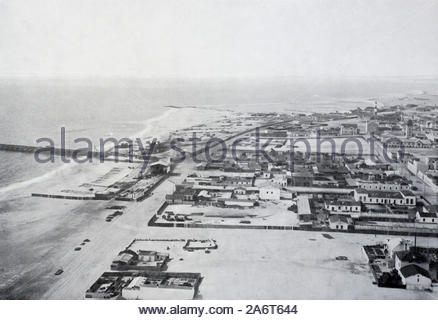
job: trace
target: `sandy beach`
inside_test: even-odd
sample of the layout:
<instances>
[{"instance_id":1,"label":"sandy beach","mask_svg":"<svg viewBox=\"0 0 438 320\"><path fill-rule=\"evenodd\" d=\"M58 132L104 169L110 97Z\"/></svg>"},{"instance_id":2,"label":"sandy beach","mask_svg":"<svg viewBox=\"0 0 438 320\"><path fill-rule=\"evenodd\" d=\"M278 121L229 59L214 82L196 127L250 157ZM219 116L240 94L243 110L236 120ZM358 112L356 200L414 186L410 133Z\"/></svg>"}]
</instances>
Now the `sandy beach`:
<instances>
[{"instance_id":1,"label":"sandy beach","mask_svg":"<svg viewBox=\"0 0 438 320\"><path fill-rule=\"evenodd\" d=\"M53 274L58 269L63 267L66 275L76 269L78 277L76 284L89 274L94 265L98 266L92 277L96 277L111 260L112 256L125 242L129 242L146 222L147 215L152 213L160 205L164 195L172 190L173 184L169 182L163 184L152 197L143 203L130 203L125 215L110 223L105 222L105 218L111 211L104 208L111 204L106 201L85 201L48 199L31 197L31 192L54 191L77 188L82 184L91 182L115 167L127 166L127 164L108 162L102 163L94 162L83 164L64 164L57 169L49 172L40 177L8 186L0 190L0 298L17 299L41 299L43 295L54 283L68 277L56 278ZM162 116L146 121L145 129L135 135L137 137L154 137L166 139L173 130L184 128L197 124L215 121L224 114L223 112L190 108L170 109ZM73 250L86 238L92 240L79 252ZM83 294L65 295L64 298L82 298ZM55 295L51 298L62 298Z\"/></svg>"}]
</instances>

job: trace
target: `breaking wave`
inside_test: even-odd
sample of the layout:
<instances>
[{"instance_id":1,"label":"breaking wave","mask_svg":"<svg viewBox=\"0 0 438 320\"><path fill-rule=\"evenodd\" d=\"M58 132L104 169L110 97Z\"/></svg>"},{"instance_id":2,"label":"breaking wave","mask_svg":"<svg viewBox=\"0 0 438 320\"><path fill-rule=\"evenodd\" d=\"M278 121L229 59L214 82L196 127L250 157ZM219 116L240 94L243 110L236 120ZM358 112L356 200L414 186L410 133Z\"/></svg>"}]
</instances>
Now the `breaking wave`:
<instances>
[{"instance_id":1,"label":"breaking wave","mask_svg":"<svg viewBox=\"0 0 438 320\"><path fill-rule=\"evenodd\" d=\"M78 163L72 163L63 163L59 166L43 174L36 177L31 178L27 180L18 182L14 182L0 189L0 194L6 193L17 190L22 189L35 184L46 181L52 178L58 174L62 172L73 165L78 165ZM153 125L158 122L163 121L171 116L179 110L176 109L170 109L155 117L148 119L144 121L145 128L141 131L136 133L129 138L133 139L137 138L143 138L147 135L154 134L156 130L156 126ZM22 172L21 172L17 174L27 174ZM32 170L31 168L28 169Z\"/></svg>"},{"instance_id":2,"label":"breaking wave","mask_svg":"<svg viewBox=\"0 0 438 320\"><path fill-rule=\"evenodd\" d=\"M72 165L76 165L78 163L64 163L58 167L54 169L53 169L46 173L41 175L24 181L16 182L6 186L7 187L0 188L0 194L24 188L34 184L46 181L66 169Z\"/></svg>"}]
</instances>

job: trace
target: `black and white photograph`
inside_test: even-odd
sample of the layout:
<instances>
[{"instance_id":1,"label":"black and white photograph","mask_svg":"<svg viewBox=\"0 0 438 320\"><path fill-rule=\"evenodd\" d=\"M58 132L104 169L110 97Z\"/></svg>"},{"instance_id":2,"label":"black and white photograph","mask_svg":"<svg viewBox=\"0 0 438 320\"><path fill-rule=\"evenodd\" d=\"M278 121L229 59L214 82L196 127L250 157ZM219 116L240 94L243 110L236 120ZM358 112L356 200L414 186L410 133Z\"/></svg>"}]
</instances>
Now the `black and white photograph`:
<instances>
[{"instance_id":1,"label":"black and white photograph","mask_svg":"<svg viewBox=\"0 0 438 320\"><path fill-rule=\"evenodd\" d=\"M435 309L438 291L438 0L0 0L0 309L8 308L10 320L18 316L51 319L57 307L66 306L86 317L85 308L93 308L93 317L114 308L108 318L170 319L252 317L284 318L307 316L321 308L324 301L332 301L329 317L355 316L355 303L365 303L367 316L379 316L380 311L369 309L376 300L389 318L395 308L399 319L432 315L412 304L403 311L400 303L428 300ZM133 302L110 302L114 300L137 300Z\"/></svg>"}]
</instances>

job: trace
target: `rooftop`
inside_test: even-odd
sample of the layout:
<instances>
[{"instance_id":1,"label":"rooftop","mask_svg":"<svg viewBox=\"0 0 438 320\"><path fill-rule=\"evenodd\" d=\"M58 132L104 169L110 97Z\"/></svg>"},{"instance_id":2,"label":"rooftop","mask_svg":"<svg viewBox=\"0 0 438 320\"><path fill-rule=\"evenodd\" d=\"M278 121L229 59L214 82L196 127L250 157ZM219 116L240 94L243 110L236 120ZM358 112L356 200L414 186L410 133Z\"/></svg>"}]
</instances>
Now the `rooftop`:
<instances>
[{"instance_id":1,"label":"rooftop","mask_svg":"<svg viewBox=\"0 0 438 320\"><path fill-rule=\"evenodd\" d=\"M332 223L343 223L350 224L351 222L351 218L348 217L343 215L332 215L331 217L330 215L329 221Z\"/></svg>"},{"instance_id":2,"label":"rooftop","mask_svg":"<svg viewBox=\"0 0 438 320\"><path fill-rule=\"evenodd\" d=\"M427 261L426 257L423 255L419 253L415 253L411 251L398 251L397 250L396 255L401 261L412 263L416 262L417 263L423 263Z\"/></svg>"},{"instance_id":3,"label":"rooftop","mask_svg":"<svg viewBox=\"0 0 438 320\"><path fill-rule=\"evenodd\" d=\"M436 213L434 212L425 212L419 211L418 213L420 217L425 218L436 218L438 217Z\"/></svg>"},{"instance_id":4,"label":"rooftop","mask_svg":"<svg viewBox=\"0 0 438 320\"><path fill-rule=\"evenodd\" d=\"M388 191L372 190L366 190L362 188L359 188L355 190L358 193L366 194L370 197L377 198L385 198L398 199L402 199L403 197L401 192L400 191L392 192ZM402 191L403 192L408 191L410 192L403 195L407 196L415 196L413 193L408 190Z\"/></svg>"},{"instance_id":5,"label":"rooftop","mask_svg":"<svg viewBox=\"0 0 438 320\"><path fill-rule=\"evenodd\" d=\"M343 127L348 128L356 128L359 126L355 123L344 123L340 125Z\"/></svg>"},{"instance_id":6,"label":"rooftop","mask_svg":"<svg viewBox=\"0 0 438 320\"><path fill-rule=\"evenodd\" d=\"M165 167L170 166L170 162L165 160L166 159L160 159L160 160L154 163L150 164L151 167L158 166L163 166Z\"/></svg>"},{"instance_id":7,"label":"rooftop","mask_svg":"<svg viewBox=\"0 0 438 320\"><path fill-rule=\"evenodd\" d=\"M404 196L415 197L415 195L412 191L408 190L404 190L400 191L403 195Z\"/></svg>"},{"instance_id":8,"label":"rooftop","mask_svg":"<svg viewBox=\"0 0 438 320\"><path fill-rule=\"evenodd\" d=\"M423 275L425 277L430 278L430 275L428 271L414 264L410 264L405 266L400 269L401 274L406 278L414 275L419 274Z\"/></svg>"},{"instance_id":9,"label":"rooftop","mask_svg":"<svg viewBox=\"0 0 438 320\"><path fill-rule=\"evenodd\" d=\"M301 215L308 215L312 214L308 197L305 195L300 195L297 200L298 214Z\"/></svg>"},{"instance_id":10,"label":"rooftop","mask_svg":"<svg viewBox=\"0 0 438 320\"><path fill-rule=\"evenodd\" d=\"M362 202L356 201L353 199L336 199L334 200L329 200L328 203L330 204L343 205L356 206L360 206Z\"/></svg>"}]
</instances>

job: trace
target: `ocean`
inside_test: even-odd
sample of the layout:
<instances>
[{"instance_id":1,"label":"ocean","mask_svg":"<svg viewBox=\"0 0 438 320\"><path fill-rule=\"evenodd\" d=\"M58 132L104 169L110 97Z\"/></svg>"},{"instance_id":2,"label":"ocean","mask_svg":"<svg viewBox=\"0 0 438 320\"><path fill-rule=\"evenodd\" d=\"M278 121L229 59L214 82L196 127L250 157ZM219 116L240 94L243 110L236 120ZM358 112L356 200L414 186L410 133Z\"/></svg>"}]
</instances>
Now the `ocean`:
<instances>
[{"instance_id":1,"label":"ocean","mask_svg":"<svg viewBox=\"0 0 438 320\"><path fill-rule=\"evenodd\" d=\"M323 81L296 79L272 79L263 81L242 79L213 81L201 80L152 80L120 79L104 80L100 79L88 80L26 79L0 80L0 143L35 145L38 138L45 137L53 139L56 146L60 146L60 129L65 126L67 147L74 147L74 139L84 137L91 139L95 143L99 138L112 137L119 139L132 136L143 130L150 120L164 115L167 109L162 107L168 105L201 107L253 112L274 111L282 112L341 111L372 105L374 100L391 99L396 97L402 101L408 94L421 94L431 90L436 94L438 86L436 80L407 79L389 80L356 79ZM62 165L59 159L52 163L41 164L35 161L32 154L0 152L0 192L10 189L12 185L18 187L33 179L43 178ZM170 117L161 121L173 121Z\"/></svg>"},{"instance_id":2,"label":"ocean","mask_svg":"<svg viewBox=\"0 0 438 320\"><path fill-rule=\"evenodd\" d=\"M6 82L0 83L0 108L2 116L0 122L0 131L1 143L32 145L36 146L45 144L36 142L38 138L51 138L57 147L61 145L60 137L61 127L65 127L67 147L74 147L74 139L84 137L91 139L95 144L99 137L128 137L143 129L149 119L158 117L167 110L150 99L145 99L139 91L131 90L121 86L85 86L77 83L45 81L15 81L11 83ZM62 165L58 158L54 163L37 163L32 154L5 152L0 152L0 190L12 184L24 182L46 174ZM79 143L76 147L84 147Z\"/></svg>"}]
</instances>

